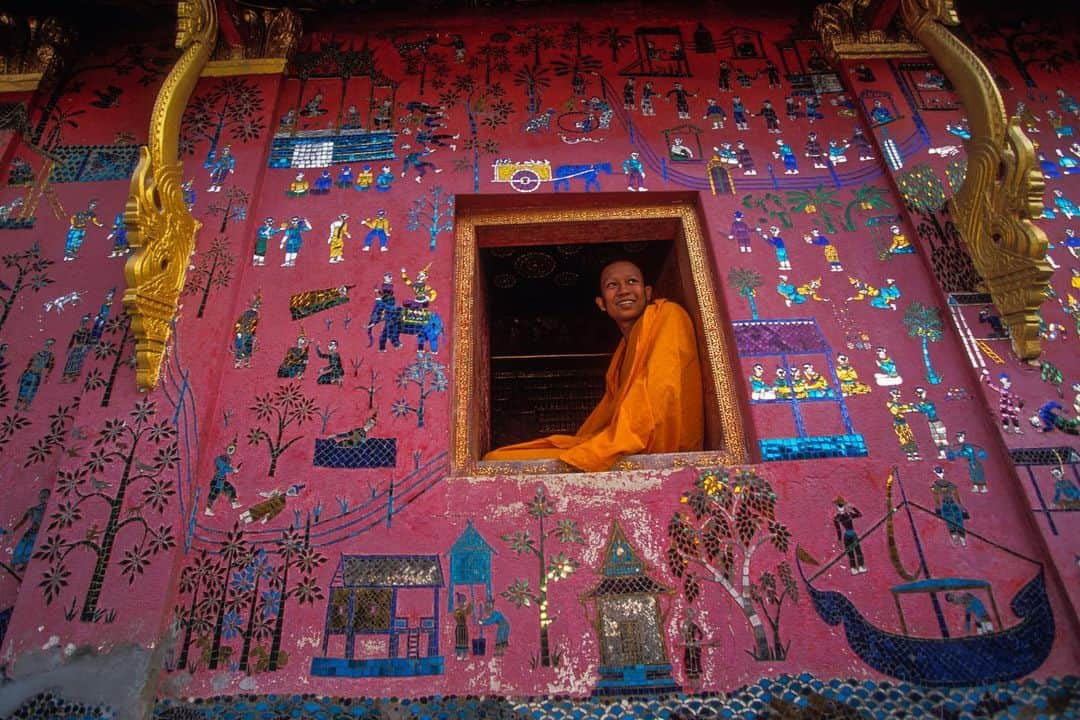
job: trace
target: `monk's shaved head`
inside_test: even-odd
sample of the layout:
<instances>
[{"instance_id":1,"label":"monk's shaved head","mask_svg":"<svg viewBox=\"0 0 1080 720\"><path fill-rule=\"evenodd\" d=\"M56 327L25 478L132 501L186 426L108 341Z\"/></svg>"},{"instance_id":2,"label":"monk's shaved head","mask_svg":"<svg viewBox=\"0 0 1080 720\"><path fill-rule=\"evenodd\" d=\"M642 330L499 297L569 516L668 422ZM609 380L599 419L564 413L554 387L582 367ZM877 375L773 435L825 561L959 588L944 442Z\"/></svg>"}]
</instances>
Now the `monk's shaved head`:
<instances>
[{"instance_id":1,"label":"monk's shaved head","mask_svg":"<svg viewBox=\"0 0 1080 720\"><path fill-rule=\"evenodd\" d=\"M600 293L596 300L597 307L609 316L619 327L624 336L628 335L634 324L641 316L652 299L652 287L645 284L643 272L637 264L628 260L615 260L605 265L600 274Z\"/></svg>"}]
</instances>

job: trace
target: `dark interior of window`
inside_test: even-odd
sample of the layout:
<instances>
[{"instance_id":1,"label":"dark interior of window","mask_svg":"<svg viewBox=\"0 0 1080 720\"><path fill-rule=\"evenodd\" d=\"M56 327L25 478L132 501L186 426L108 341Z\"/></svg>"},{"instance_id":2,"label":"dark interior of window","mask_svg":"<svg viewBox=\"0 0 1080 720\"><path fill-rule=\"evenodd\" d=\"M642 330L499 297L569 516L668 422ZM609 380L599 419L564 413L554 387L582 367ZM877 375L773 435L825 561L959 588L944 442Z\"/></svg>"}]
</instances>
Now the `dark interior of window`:
<instances>
[{"instance_id":1,"label":"dark interior of window","mask_svg":"<svg viewBox=\"0 0 1080 720\"><path fill-rule=\"evenodd\" d=\"M573 434L600 400L603 392L605 370L621 336L611 319L595 306L601 268L614 259L630 259L641 267L656 296L670 298L688 307L671 240L624 242L619 241L541 245L484 247L479 250L490 343L490 448L557 433Z\"/></svg>"}]
</instances>

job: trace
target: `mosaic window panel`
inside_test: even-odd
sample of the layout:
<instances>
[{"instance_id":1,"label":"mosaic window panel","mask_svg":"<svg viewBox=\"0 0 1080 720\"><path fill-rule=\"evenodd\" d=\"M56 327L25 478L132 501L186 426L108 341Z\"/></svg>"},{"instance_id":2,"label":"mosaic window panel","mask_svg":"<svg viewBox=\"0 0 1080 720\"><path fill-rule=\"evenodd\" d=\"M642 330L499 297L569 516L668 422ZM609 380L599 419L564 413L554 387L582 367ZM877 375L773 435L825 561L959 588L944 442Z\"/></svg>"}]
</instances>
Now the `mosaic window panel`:
<instances>
[{"instance_id":1,"label":"mosaic window panel","mask_svg":"<svg viewBox=\"0 0 1080 720\"><path fill-rule=\"evenodd\" d=\"M363 469L364 468L396 467L396 438L367 438L356 443L349 443L326 439L316 439L313 464L318 467Z\"/></svg>"},{"instance_id":2,"label":"mosaic window panel","mask_svg":"<svg viewBox=\"0 0 1080 720\"><path fill-rule=\"evenodd\" d=\"M1054 447L1014 448L1009 450L1012 461L1022 473L1026 472L1038 505L1032 508L1033 513L1042 514L1052 535L1060 535L1060 514L1080 513L1080 453L1068 446Z\"/></svg>"},{"instance_id":3,"label":"mosaic window panel","mask_svg":"<svg viewBox=\"0 0 1080 720\"><path fill-rule=\"evenodd\" d=\"M300 168L325 167L330 166L334 147L332 141L322 142L298 143L293 149L291 167Z\"/></svg>"},{"instance_id":4,"label":"mosaic window panel","mask_svg":"<svg viewBox=\"0 0 1080 720\"><path fill-rule=\"evenodd\" d=\"M49 183L92 182L119 180L129 180L138 159L138 145L98 145L88 146L71 145L57 147L52 151L58 158L50 171Z\"/></svg>"}]
</instances>

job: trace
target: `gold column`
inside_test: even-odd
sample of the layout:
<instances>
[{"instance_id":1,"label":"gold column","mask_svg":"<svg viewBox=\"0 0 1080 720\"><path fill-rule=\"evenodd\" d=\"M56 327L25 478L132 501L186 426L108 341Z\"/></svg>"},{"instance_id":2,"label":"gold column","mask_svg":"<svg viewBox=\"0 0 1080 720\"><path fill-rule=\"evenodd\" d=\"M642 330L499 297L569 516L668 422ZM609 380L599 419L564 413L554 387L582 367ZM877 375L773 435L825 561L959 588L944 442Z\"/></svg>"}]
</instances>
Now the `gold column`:
<instances>
[{"instance_id":1,"label":"gold column","mask_svg":"<svg viewBox=\"0 0 1080 720\"><path fill-rule=\"evenodd\" d=\"M1045 298L1045 288L1052 271L1046 259L1047 237L1031 220L1042 214L1044 181L1037 164L1033 145L1021 130L1017 118L1007 119L1001 95L990 72L972 51L945 27L960 23L951 0L901 0L901 16L910 33L923 45L956 89L968 117L971 139L965 143L968 157L967 177L950 202L951 214L972 255L972 259L1010 331L1013 350L1023 360L1035 359L1041 353L1038 310Z\"/></svg>"},{"instance_id":2,"label":"gold column","mask_svg":"<svg viewBox=\"0 0 1080 720\"><path fill-rule=\"evenodd\" d=\"M179 0L178 5L178 25L176 46L184 52L168 74L157 96L151 118L147 145L140 148L140 156L132 178L125 214L130 243L134 251L125 264L127 287L123 297L124 306L130 316L136 341L137 381L140 390L149 390L157 385L180 294L184 284L187 266L200 225L185 207L181 189L182 165L178 159L178 142L182 115L196 83L214 48L218 27L214 0Z\"/></svg>"}]
</instances>

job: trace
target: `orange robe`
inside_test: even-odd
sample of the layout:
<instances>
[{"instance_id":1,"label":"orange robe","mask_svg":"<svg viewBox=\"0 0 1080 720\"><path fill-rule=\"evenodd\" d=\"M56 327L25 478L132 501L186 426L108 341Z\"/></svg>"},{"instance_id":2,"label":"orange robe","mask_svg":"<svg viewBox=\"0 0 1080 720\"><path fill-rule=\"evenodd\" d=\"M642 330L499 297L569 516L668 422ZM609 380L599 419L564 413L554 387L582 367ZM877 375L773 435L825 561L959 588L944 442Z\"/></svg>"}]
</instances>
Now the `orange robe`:
<instances>
[{"instance_id":1,"label":"orange robe","mask_svg":"<svg viewBox=\"0 0 1080 720\"><path fill-rule=\"evenodd\" d=\"M622 456L643 453L663 453L701 450L703 441L704 419L700 364L692 322L685 310L674 302L660 299L649 305L617 348L607 371L605 395L575 435L554 435L493 450L485 455L483 460L532 460L557 458L587 473L607 470Z\"/></svg>"}]
</instances>

